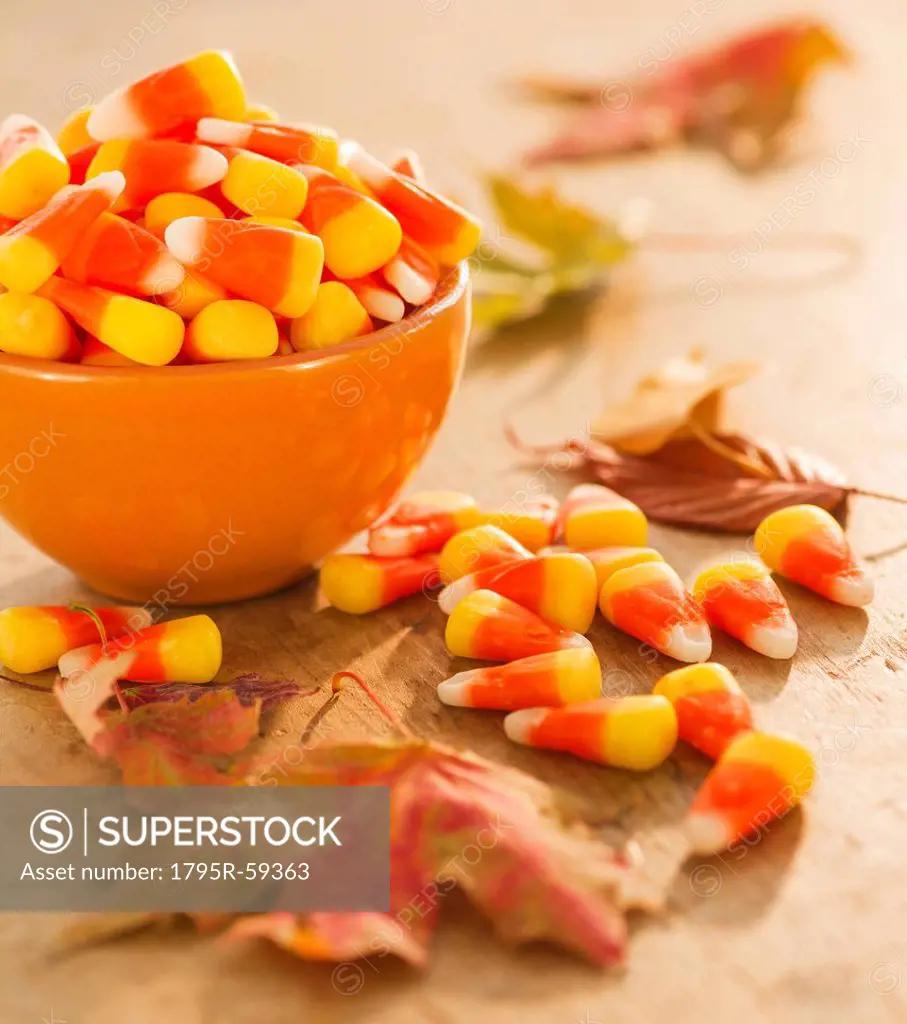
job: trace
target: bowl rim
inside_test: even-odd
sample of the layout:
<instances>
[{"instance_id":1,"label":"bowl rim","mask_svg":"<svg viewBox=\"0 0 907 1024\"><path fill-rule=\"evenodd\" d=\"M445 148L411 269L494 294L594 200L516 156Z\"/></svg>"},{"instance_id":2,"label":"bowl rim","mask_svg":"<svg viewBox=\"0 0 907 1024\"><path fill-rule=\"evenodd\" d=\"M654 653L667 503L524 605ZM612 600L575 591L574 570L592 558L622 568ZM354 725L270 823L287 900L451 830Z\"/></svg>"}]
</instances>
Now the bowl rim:
<instances>
[{"instance_id":1,"label":"bowl rim","mask_svg":"<svg viewBox=\"0 0 907 1024\"><path fill-rule=\"evenodd\" d=\"M468 260L464 260L448 271L440 281L431 299L396 323L387 324L381 329L343 343L322 349L282 356L277 355L253 360L239 360L206 364L112 367L85 365L11 355L0 351L0 371L33 378L111 380L118 378L140 376L145 378L176 374L183 378L190 376L239 373L266 369L272 371L289 370L304 366L339 360L350 354L374 348L402 335L410 335L421 330L443 312L461 300L467 288L469 277Z\"/></svg>"}]
</instances>

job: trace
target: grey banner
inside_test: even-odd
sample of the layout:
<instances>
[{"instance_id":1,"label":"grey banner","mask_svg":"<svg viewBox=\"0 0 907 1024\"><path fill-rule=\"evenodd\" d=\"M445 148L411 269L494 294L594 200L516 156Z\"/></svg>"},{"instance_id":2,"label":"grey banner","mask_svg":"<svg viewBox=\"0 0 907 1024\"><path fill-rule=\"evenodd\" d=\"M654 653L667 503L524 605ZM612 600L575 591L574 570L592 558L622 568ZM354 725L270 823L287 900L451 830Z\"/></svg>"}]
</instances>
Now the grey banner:
<instances>
[{"instance_id":1,"label":"grey banner","mask_svg":"<svg viewBox=\"0 0 907 1024\"><path fill-rule=\"evenodd\" d=\"M0 910L269 911L362 910L387 911L389 903L389 789L377 787L0 787Z\"/></svg>"}]
</instances>

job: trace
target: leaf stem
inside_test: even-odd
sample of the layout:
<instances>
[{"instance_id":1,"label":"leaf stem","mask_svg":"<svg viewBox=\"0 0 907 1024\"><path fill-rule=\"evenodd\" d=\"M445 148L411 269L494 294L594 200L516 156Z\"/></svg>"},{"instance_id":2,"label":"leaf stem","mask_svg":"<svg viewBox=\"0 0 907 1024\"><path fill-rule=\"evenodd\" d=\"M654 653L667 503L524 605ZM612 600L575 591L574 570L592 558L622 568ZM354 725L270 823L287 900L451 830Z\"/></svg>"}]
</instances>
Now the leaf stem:
<instances>
[{"instance_id":1,"label":"leaf stem","mask_svg":"<svg viewBox=\"0 0 907 1024\"><path fill-rule=\"evenodd\" d=\"M13 678L4 674L0 674L0 680L32 690L44 693L49 693L51 692L50 688L38 686L20 679Z\"/></svg>"},{"instance_id":2,"label":"leaf stem","mask_svg":"<svg viewBox=\"0 0 907 1024\"><path fill-rule=\"evenodd\" d=\"M907 497L889 494L868 490L861 488L847 486L843 489L853 495L901 504L907 504Z\"/></svg>"},{"instance_id":3,"label":"leaf stem","mask_svg":"<svg viewBox=\"0 0 907 1024\"><path fill-rule=\"evenodd\" d=\"M344 679L350 679L357 684L390 724L406 738L414 738L411 731L381 700L359 674L351 670L343 670L334 674L331 681L332 689L336 695L340 690Z\"/></svg>"},{"instance_id":4,"label":"leaf stem","mask_svg":"<svg viewBox=\"0 0 907 1024\"><path fill-rule=\"evenodd\" d=\"M83 613L90 618L98 630L102 651L105 655L107 651L108 638L104 624L96 610L89 607L76 601L69 601L69 610Z\"/></svg>"}]
</instances>

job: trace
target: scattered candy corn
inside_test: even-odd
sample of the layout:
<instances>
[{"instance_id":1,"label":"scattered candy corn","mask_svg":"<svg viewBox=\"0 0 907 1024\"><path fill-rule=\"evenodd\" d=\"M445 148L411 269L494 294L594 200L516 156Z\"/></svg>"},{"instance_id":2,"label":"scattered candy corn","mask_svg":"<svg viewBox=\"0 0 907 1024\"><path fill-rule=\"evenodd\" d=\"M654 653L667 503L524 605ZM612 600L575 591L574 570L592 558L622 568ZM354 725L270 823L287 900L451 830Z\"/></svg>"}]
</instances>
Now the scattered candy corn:
<instances>
[{"instance_id":1,"label":"scattered candy corn","mask_svg":"<svg viewBox=\"0 0 907 1024\"><path fill-rule=\"evenodd\" d=\"M677 573L664 562L648 562L622 569L612 574L601 589L600 608L610 623L659 651L680 661L691 662L705 661L711 653L711 635L701 608L685 590Z\"/></svg>"},{"instance_id":2,"label":"scattered candy corn","mask_svg":"<svg viewBox=\"0 0 907 1024\"><path fill-rule=\"evenodd\" d=\"M748 561L719 564L699 574L691 589L694 597L701 605L709 624L736 638L757 652L772 658L786 659L794 656L798 640L798 631L786 601L766 568L759 563Z\"/></svg>"},{"instance_id":3,"label":"scattered candy corn","mask_svg":"<svg viewBox=\"0 0 907 1024\"><path fill-rule=\"evenodd\" d=\"M493 661L510 661L555 650L591 646L586 638L579 633L564 629L546 621L534 613L505 597L487 590L480 590L471 594L457 605L448 619L445 632L445 639L449 652L458 656Z\"/></svg>"},{"instance_id":4,"label":"scattered candy corn","mask_svg":"<svg viewBox=\"0 0 907 1024\"><path fill-rule=\"evenodd\" d=\"M437 693L441 701L449 706L494 709L508 711L541 706L557 707L598 698L601 691L601 667L594 651L589 647L577 647L535 655L505 664L461 672L439 684Z\"/></svg>"},{"instance_id":5,"label":"scattered candy corn","mask_svg":"<svg viewBox=\"0 0 907 1024\"><path fill-rule=\"evenodd\" d=\"M456 491L428 491L415 493L397 507L390 518L371 529L368 536L368 548L373 554L385 557L394 557L438 551L458 531L470 528L479 522L480 517L475 500L470 496Z\"/></svg>"},{"instance_id":6,"label":"scattered candy corn","mask_svg":"<svg viewBox=\"0 0 907 1024\"><path fill-rule=\"evenodd\" d=\"M68 361L79 358L81 351L72 327L62 312L50 301L37 295L18 292L7 292L0 295L0 351L13 355L42 359Z\"/></svg>"},{"instance_id":7,"label":"scattered candy corn","mask_svg":"<svg viewBox=\"0 0 907 1024\"><path fill-rule=\"evenodd\" d=\"M125 668L122 678L139 683L179 682L200 683L210 682L220 668L222 657L221 634L213 620L207 615L197 615L149 627L103 644L97 643L71 650L59 659L58 667L61 675L67 677L79 672L89 672L99 662L123 658Z\"/></svg>"},{"instance_id":8,"label":"scattered candy corn","mask_svg":"<svg viewBox=\"0 0 907 1024\"><path fill-rule=\"evenodd\" d=\"M221 119L204 119L199 121L196 130L197 137L200 141L215 145L239 147L283 163L311 165L333 170L336 164L338 151L337 134L330 129L317 126L291 126L273 123L263 124L236 123Z\"/></svg>"},{"instance_id":9,"label":"scattered candy corn","mask_svg":"<svg viewBox=\"0 0 907 1024\"><path fill-rule=\"evenodd\" d=\"M328 347L370 332L373 328L371 318L353 291L344 283L337 281L325 281L319 285L315 301L306 313L292 321L289 338L295 351L303 351Z\"/></svg>"},{"instance_id":10,"label":"scattered candy corn","mask_svg":"<svg viewBox=\"0 0 907 1024\"><path fill-rule=\"evenodd\" d=\"M799 505L782 509L767 516L757 529L755 536L755 550L770 569L839 604L862 607L870 603L874 595L874 584L867 568L858 562L852 552L841 525L825 510L813 505Z\"/></svg>"},{"instance_id":11,"label":"scattered candy corn","mask_svg":"<svg viewBox=\"0 0 907 1024\"><path fill-rule=\"evenodd\" d=\"M599 548L590 550L583 549L578 552L591 562L596 573L599 589L618 570L646 562L660 562L664 560L661 554L653 548L643 547L622 547L616 546ZM566 547L552 547L541 551L560 551L571 550Z\"/></svg>"},{"instance_id":12,"label":"scattered candy corn","mask_svg":"<svg viewBox=\"0 0 907 1024\"><path fill-rule=\"evenodd\" d=\"M566 545L575 550L592 549L613 546L643 547L647 542L648 525L645 515L636 505L607 488L597 484L579 484L570 491L560 510L561 532Z\"/></svg>"},{"instance_id":13,"label":"scattered candy corn","mask_svg":"<svg viewBox=\"0 0 907 1024\"><path fill-rule=\"evenodd\" d=\"M337 609L352 614L363 614L374 611L402 598L425 591L437 585L437 555L423 555L418 557L380 558L367 555L339 554L331 556L323 563L320 574L321 589L328 602Z\"/></svg>"},{"instance_id":14,"label":"scattered candy corn","mask_svg":"<svg viewBox=\"0 0 907 1024\"><path fill-rule=\"evenodd\" d=\"M582 704L572 704L563 708L537 707L513 712L504 719L506 737L517 743L544 749L560 751L597 763L635 771L645 771L658 767L673 751L677 738L677 719L673 706L666 698L655 695L641 695L616 698L602 697Z\"/></svg>"},{"instance_id":15,"label":"scattered candy corn","mask_svg":"<svg viewBox=\"0 0 907 1024\"><path fill-rule=\"evenodd\" d=\"M264 358L275 354L278 346L278 331L273 315L261 305L243 300L220 300L207 305L191 322L186 331L183 353L191 362L209 362Z\"/></svg>"},{"instance_id":16,"label":"scattered candy corn","mask_svg":"<svg viewBox=\"0 0 907 1024\"><path fill-rule=\"evenodd\" d=\"M692 851L699 854L717 853L737 841L757 834L769 823L800 803L813 786L816 774L814 760L808 750L796 741L759 732L750 732L737 737L727 748L703 783L694 800L684 824L685 832Z\"/></svg>"},{"instance_id":17,"label":"scattered candy corn","mask_svg":"<svg viewBox=\"0 0 907 1024\"><path fill-rule=\"evenodd\" d=\"M488 524L497 526L509 534L531 551L537 551L552 544L556 528L559 504L552 495L543 494L526 500L519 504L515 511L499 511L484 514L483 519Z\"/></svg>"},{"instance_id":18,"label":"scattered candy corn","mask_svg":"<svg viewBox=\"0 0 907 1024\"><path fill-rule=\"evenodd\" d=\"M476 590L489 590L504 596L563 628L585 634L591 625L596 610L598 590L594 569L586 558L576 553L552 553L482 570L461 578L450 584L441 592L438 603L443 612L450 615L458 604Z\"/></svg>"},{"instance_id":19,"label":"scattered candy corn","mask_svg":"<svg viewBox=\"0 0 907 1024\"><path fill-rule=\"evenodd\" d=\"M711 758L717 759L736 735L753 729L752 710L731 672L725 666L711 662L679 668L663 676L655 685L652 692L668 699L673 705L678 719L678 736Z\"/></svg>"},{"instance_id":20,"label":"scattered candy corn","mask_svg":"<svg viewBox=\"0 0 907 1024\"><path fill-rule=\"evenodd\" d=\"M38 212L70 179L70 168L65 156L49 133L37 122L22 114L11 114L0 125L0 214L18 221Z\"/></svg>"},{"instance_id":21,"label":"scattered candy corn","mask_svg":"<svg viewBox=\"0 0 907 1024\"><path fill-rule=\"evenodd\" d=\"M134 139L165 135L205 117L242 118L246 116L246 101L242 82L230 54L222 51L207 51L141 79L106 96L92 110L87 122L88 133L94 138L102 141L120 138Z\"/></svg>"},{"instance_id":22,"label":"scattered candy corn","mask_svg":"<svg viewBox=\"0 0 907 1024\"><path fill-rule=\"evenodd\" d=\"M225 152L229 161L228 170L220 184L224 196L238 208L252 215L263 215L285 218L295 218L301 213L306 203L308 188L307 178L294 168L264 156L239 149L231 148Z\"/></svg>"},{"instance_id":23,"label":"scattered candy corn","mask_svg":"<svg viewBox=\"0 0 907 1024\"><path fill-rule=\"evenodd\" d=\"M124 178L119 172L102 175L92 182L64 190L45 206L0 236L0 283L11 290L27 292L35 291L53 275L67 255L71 253L83 235L102 214L109 209L123 190Z\"/></svg>"},{"instance_id":24,"label":"scattered candy corn","mask_svg":"<svg viewBox=\"0 0 907 1024\"><path fill-rule=\"evenodd\" d=\"M439 571L443 583L449 584L464 576L496 566L501 566L518 560L532 558L532 553L516 540L498 527L490 525L481 525L458 532L445 543L440 556Z\"/></svg>"},{"instance_id":25,"label":"scattered candy corn","mask_svg":"<svg viewBox=\"0 0 907 1024\"><path fill-rule=\"evenodd\" d=\"M100 637L96 616L109 640L151 626L151 614L144 608L118 607L93 609L92 616L81 610L64 606L45 606L41 607L13 607L0 611L0 663L16 673L30 673L52 668L67 652L97 642Z\"/></svg>"}]
</instances>

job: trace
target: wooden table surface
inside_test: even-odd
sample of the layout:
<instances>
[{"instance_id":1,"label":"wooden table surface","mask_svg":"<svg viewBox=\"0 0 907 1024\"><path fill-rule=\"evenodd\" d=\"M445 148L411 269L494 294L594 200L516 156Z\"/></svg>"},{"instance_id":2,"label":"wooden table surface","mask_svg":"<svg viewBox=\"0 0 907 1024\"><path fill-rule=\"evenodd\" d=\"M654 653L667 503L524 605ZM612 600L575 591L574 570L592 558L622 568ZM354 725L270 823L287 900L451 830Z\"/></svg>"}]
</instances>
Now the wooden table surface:
<instances>
[{"instance_id":1,"label":"wooden table surface","mask_svg":"<svg viewBox=\"0 0 907 1024\"><path fill-rule=\"evenodd\" d=\"M416 600L360 621L320 608L311 582L276 597L213 611L226 639L226 670L279 671L323 686L335 670L352 666L367 675L411 728L525 769L618 816L617 837L635 836L657 874L673 879L668 914L635 923L626 970L602 973L550 948L509 951L460 897L447 897L431 965L422 975L388 958L339 976L261 946L226 946L185 933L143 936L64 957L50 955L60 916L0 916L0 1020L5 1024L244 1024L337 1021L345 1024L642 1022L878 1022L907 1020L907 890L902 875L907 836L904 578L907 520L903 508L864 501L855 506L850 532L857 549L877 560L879 597L869 614L830 607L802 592L789 592L803 640L792 665L770 663L719 638L715 654L739 674L765 726L792 732L817 751L821 777L806 814L794 816L742 857L682 864L677 825L706 765L690 754L641 779L513 747L503 741L499 717L440 708L433 687L449 670L437 610ZM860 59L852 73L822 80L814 93L814 118L786 165L754 181L741 179L710 154L679 153L557 173L567 193L606 212L637 196L649 198L657 230L738 232L742 239L711 255L642 255L619 274L609 295L594 308L472 350L460 394L417 483L472 491L485 503L504 503L539 477L516 460L501 436L502 418L510 415L529 439L546 440L580 432L605 401L662 360L698 344L718 360L760 356L767 368L733 400L740 422L752 431L821 451L865 487L907 494L904 449L907 375L905 263L907 133L903 129L907 8L898 0L826 0L809 6L844 32ZM432 177L470 202L478 200L473 170L505 165L545 130L548 113L516 105L502 84L509 74L536 69L621 72L727 36L790 5L650 0L631 5L593 0L335 0L331 3L99 0L87 6L34 1L5 7L0 38L0 92L5 106L57 124L71 107L203 46L232 46L254 95L292 117L327 122L381 152L409 143L423 154ZM104 782L114 775L85 749L49 696L0 684L0 784ZM87 595L78 582L0 525L0 605L55 602ZM592 639L626 690L645 691L669 665L641 663L633 642L598 625ZM654 542L684 574L743 541L655 527ZM807 231L846 236L856 243L850 258L778 252L784 241ZM377 727L374 713L351 692L331 720L331 735L362 735ZM283 707L269 727L275 751L292 740L321 698L312 696ZM745 266L729 252L739 244L747 251Z\"/></svg>"}]
</instances>

